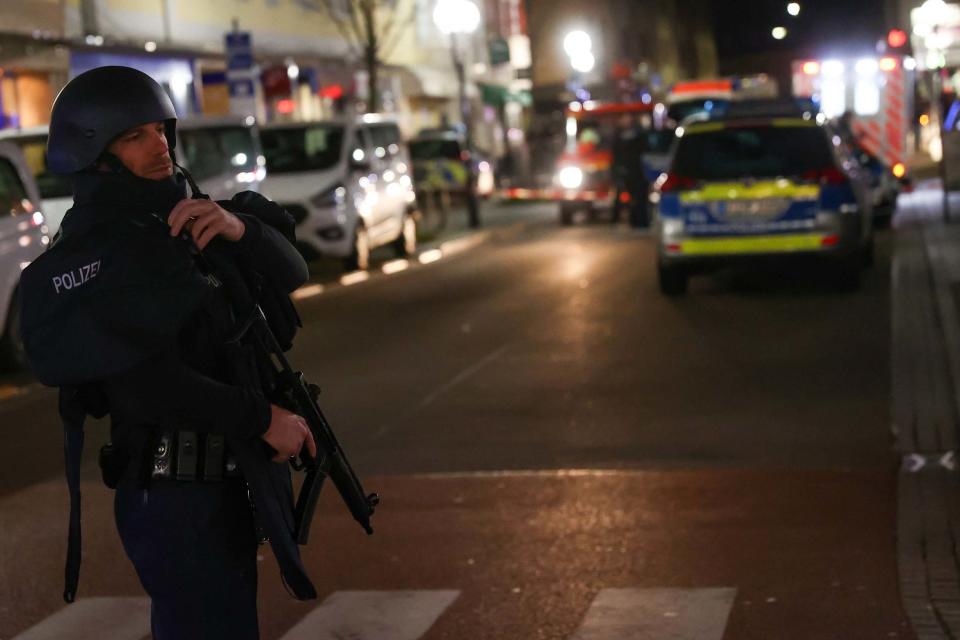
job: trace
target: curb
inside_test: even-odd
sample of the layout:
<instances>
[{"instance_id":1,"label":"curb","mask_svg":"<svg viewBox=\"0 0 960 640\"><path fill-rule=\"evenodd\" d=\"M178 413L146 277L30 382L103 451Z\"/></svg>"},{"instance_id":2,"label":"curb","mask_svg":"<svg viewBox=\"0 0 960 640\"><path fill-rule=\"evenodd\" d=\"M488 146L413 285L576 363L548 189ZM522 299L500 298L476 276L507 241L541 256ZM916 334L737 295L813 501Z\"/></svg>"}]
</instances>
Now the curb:
<instances>
[{"instance_id":1,"label":"curb","mask_svg":"<svg viewBox=\"0 0 960 640\"><path fill-rule=\"evenodd\" d=\"M956 547L960 537L960 484L957 473L958 419L960 415L960 318L949 279L950 256L942 249L944 226L921 224L899 228L891 274L891 379L893 427L902 461L897 483L897 563L902 605L918 640L947 640L960 636L960 573ZM954 271L960 277L960 263Z\"/></svg>"}]
</instances>

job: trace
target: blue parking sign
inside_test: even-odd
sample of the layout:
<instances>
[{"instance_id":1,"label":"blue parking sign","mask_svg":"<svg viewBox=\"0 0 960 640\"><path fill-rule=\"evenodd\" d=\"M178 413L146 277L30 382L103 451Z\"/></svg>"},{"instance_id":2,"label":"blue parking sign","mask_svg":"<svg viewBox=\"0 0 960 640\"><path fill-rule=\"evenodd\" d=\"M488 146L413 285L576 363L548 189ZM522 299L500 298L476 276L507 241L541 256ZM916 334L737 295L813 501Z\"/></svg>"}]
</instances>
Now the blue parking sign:
<instances>
[{"instance_id":1,"label":"blue parking sign","mask_svg":"<svg viewBox=\"0 0 960 640\"><path fill-rule=\"evenodd\" d=\"M231 70L243 70L252 68L254 64L250 32L233 31L226 34L225 39L225 47L227 59L227 67Z\"/></svg>"}]
</instances>

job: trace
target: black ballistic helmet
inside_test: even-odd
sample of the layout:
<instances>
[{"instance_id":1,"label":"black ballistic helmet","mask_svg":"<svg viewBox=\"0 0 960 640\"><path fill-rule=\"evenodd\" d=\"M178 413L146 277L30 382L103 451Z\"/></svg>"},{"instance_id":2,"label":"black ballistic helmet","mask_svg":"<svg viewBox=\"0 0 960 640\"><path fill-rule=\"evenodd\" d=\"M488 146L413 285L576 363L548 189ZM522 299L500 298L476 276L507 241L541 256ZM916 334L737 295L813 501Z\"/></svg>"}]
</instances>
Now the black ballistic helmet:
<instances>
[{"instance_id":1,"label":"black ballistic helmet","mask_svg":"<svg viewBox=\"0 0 960 640\"><path fill-rule=\"evenodd\" d=\"M93 165L113 140L126 130L151 122L164 121L168 146L172 150L175 146L175 129L177 116L171 100L159 84L148 75L133 68L121 66L104 66L87 71L70 80L56 98L52 108L47 147L47 165L51 172L62 174L74 173Z\"/></svg>"}]
</instances>

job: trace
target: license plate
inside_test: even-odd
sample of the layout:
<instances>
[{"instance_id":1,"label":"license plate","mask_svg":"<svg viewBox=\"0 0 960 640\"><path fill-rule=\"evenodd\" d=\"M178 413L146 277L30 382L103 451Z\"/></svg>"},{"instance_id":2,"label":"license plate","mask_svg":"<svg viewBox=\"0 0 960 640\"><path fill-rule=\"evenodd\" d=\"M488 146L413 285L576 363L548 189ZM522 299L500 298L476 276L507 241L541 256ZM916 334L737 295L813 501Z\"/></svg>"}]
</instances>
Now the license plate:
<instances>
[{"instance_id":1,"label":"license plate","mask_svg":"<svg viewBox=\"0 0 960 640\"><path fill-rule=\"evenodd\" d=\"M766 198L762 199L721 201L716 203L717 207L716 213L718 213L720 218L730 221L745 221L750 220L763 221L778 217L789 208L791 200L783 198Z\"/></svg>"}]
</instances>

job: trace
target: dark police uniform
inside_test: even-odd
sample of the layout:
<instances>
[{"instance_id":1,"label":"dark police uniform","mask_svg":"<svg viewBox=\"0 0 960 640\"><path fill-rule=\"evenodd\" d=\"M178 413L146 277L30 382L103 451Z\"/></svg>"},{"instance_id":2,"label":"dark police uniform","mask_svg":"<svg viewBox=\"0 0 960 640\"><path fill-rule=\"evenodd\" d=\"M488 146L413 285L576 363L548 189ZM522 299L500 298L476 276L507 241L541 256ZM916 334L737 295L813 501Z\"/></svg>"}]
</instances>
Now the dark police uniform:
<instances>
[{"instance_id":1,"label":"dark police uniform","mask_svg":"<svg viewBox=\"0 0 960 640\"><path fill-rule=\"evenodd\" d=\"M256 589L258 531L269 537L285 583L296 598L316 598L293 538L293 501L289 467L269 461L272 453L260 437L271 424L269 388L239 330L254 301L259 302L282 345L288 347L299 322L287 295L307 279L306 265L293 246L293 220L282 208L255 193L245 192L219 204L242 219L246 231L238 243L216 239L201 253L185 238L171 238L165 222L173 206L188 195L183 173L164 180L146 180L121 169L103 171L86 166L73 173L75 201L50 249L22 273L23 342L40 381L60 387L60 410L66 426L65 446L71 507L65 600L75 598L80 557L79 466L84 414L110 414L112 444L100 453L105 481L116 488L115 515L121 541L152 601L152 626L155 639L257 638ZM150 78L131 69L109 66L77 77L74 83L93 73L94 90L124 80L133 94L141 87L140 104L158 108L112 126L126 128L147 122L172 119L173 107ZM51 127L50 159L55 166L56 107Z\"/></svg>"}]
</instances>

